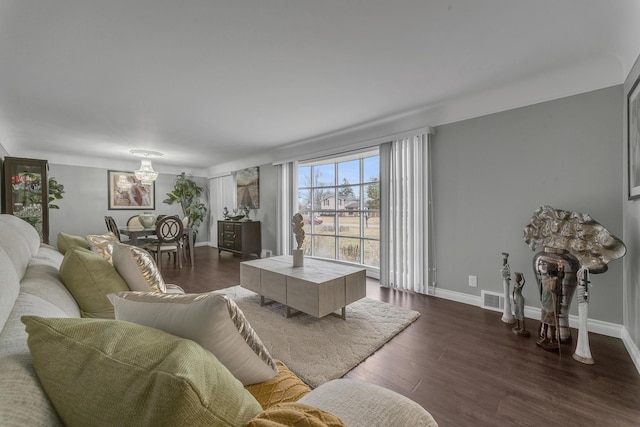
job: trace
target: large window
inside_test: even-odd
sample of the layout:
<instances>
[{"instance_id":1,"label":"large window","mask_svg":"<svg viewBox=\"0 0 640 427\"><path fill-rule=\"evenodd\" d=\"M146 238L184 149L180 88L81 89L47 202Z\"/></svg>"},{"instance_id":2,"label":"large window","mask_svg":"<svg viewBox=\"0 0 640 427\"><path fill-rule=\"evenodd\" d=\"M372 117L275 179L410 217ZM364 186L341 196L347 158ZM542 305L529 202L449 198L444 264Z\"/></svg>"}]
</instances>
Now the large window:
<instances>
[{"instance_id":1,"label":"large window","mask_svg":"<svg viewBox=\"0 0 640 427\"><path fill-rule=\"evenodd\" d=\"M298 211L304 216L306 236L303 247L305 255L356 263L371 267L378 268L380 264L380 201L379 170L380 164L378 150L364 152L311 162L299 163L297 172L298 180Z\"/></svg>"}]
</instances>

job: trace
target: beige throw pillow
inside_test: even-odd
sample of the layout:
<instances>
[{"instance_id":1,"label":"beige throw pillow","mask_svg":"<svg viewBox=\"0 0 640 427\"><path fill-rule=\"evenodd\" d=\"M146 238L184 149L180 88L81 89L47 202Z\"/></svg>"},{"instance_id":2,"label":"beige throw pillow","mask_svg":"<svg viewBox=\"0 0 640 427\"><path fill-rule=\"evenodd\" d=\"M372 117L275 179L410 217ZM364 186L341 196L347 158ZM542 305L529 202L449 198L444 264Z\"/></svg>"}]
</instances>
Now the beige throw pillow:
<instances>
[{"instance_id":1,"label":"beige throw pillow","mask_svg":"<svg viewBox=\"0 0 640 427\"><path fill-rule=\"evenodd\" d=\"M91 250L99 254L108 262L112 265L112 259L113 249L115 245L120 243L117 237L113 233L109 232L109 233L102 235L87 235L86 238L89 242Z\"/></svg>"},{"instance_id":2,"label":"beige throw pillow","mask_svg":"<svg viewBox=\"0 0 640 427\"><path fill-rule=\"evenodd\" d=\"M167 289L163 279L152 256L145 250L138 247L124 244L115 244L113 247L112 261L115 268L120 275L126 282L130 290L134 291L149 292L149 291L166 293Z\"/></svg>"},{"instance_id":3,"label":"beige throw pillow","mask_svg":"<svg viewBox=\"0 0 640 427\"><path fill-rule=\"evenodd\" d=\"M65 286L73 296L81 310L82 317L114 319L114 308L107 297L108 293L123 292L130 290L127 285L112 265L99 255L89 250L74 246L69 248L65 254L59 270L60 276Z\"/></svg>"},{"instance_id":4,"label":"beige throw pillow","mask_svg":"<svg viewBox=\"0 0 640 427\"><path fill-rule=\"evenodd\" d=\"M22 319L28 334L28 345L32 355L34 368L43 387L65 425L72 426L240 426L261 412L261 406L214 356L192 341L183 339L158 330L127 322L86 319L49 319L25 315Z\"/></svg>"},{"instance_id":5,"label":"beige throw pillow","mask_svg":"<svg viewBox=\"0 0 640 427\"><path fill-rule=\"evenodd\" d=\"M132 292L126 292L108 296L114 306L116 318L160 329L172 334L195 341L211 352L245 385L263 382L276 376L278 372L275 362L236 304L226 296L214 293L192 294L167 294Z\"/></svg>"}]
</instances>

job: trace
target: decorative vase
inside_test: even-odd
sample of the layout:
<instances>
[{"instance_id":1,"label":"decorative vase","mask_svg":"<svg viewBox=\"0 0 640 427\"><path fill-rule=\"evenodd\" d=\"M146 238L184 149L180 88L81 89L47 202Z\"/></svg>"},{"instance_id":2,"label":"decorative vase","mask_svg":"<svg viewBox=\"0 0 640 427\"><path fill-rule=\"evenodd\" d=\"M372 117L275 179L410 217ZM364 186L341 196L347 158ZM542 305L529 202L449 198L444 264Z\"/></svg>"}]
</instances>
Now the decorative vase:
<instances>
[{"instance_id":1,"label":"decorative vase","mask_svg":"<svg viewBox=\"0 0 640 427\"><path fill-rule=\"evenodd\" d=\"M304 250L302 249L294 249L293 252L293 267L302 267L304 263Z\"/></svg>"},{"instance_id":2,"label":"decorative vase","mask_svg":"<svg viewBox=\"0 0 640 427\"><path fill-rule=\"evenodd\" d=\"M148 228L152 227L154 226L156 221L156 217L153 213L149 212L144 212L143 214L139 215L139 220L143 227Z\"/></svg>"},{"instance_id":3,"label":"decorative vase","mask_svg":"<svg viewBox=\"0 0 640 427\"><path fill-rule=\"evenodd\" d=\"M580 264L576 257L564 249L557 249L545 247L543 251L537 253L533 260L533 267L541 296L543 316L542 322L545 323L545 311L554 317L557 328L557 337L561 343L570 342L572 338L568 320L570 307L577 285L577 273L580 268ZM544 284L557 278L554 292L549 293L544 290Z\"/></svg>"}]
</instances>

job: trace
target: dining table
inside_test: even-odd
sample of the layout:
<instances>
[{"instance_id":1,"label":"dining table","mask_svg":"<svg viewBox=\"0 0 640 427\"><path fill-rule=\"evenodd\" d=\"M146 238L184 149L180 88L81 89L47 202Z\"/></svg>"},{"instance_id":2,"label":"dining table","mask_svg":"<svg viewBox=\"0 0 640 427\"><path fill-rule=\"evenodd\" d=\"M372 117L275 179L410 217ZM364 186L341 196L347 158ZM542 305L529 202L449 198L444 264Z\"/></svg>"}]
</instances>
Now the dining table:
<instances>
[{"instance_id":1,"label":"dining table","mask_svg":"<svg viewBox=\"0 0 640 427\"><path fill-rule=\"evenodd\" d=\"M156 226L149 227L131 226L118 227L118 229L122 235L126 235L130 239L128 243L134 246L138 246L138 239L152 236L156 236ZM191 227L184 227L183 234L187 239L188 247L189 262L191 266L194 266L195 257L194 250L193 234L191 231Z\"/></svg>"}]
</instances>

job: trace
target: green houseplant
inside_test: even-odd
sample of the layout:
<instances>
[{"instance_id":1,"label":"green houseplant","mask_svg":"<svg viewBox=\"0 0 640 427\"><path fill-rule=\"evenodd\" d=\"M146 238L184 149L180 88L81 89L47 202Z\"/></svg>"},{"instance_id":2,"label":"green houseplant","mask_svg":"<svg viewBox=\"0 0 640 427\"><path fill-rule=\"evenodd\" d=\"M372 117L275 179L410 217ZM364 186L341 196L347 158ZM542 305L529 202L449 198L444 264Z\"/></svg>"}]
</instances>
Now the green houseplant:
<instances>
[{"instance_id":1,"label":"green houseplant","mask_svg":"<svg viewBox=\"0 0 640 427\"><path fill-rule=\"evenodd\" d=\"M175 178L173 190L167 194L167 198L162 202L171 205L175 203L180 203L184 216L189 216L189 225L192 229L195 235L197 235L199 225L203 222L205 216L208 210L205 204L201 202L200 197L205 188L197 185L195 181L186 176L186 172L183 172Z\"/></svg>"},{"instance_id":2,"label":"green houseplant","mask_svg":"<svg viewBox=\"0 0 640 427\"><path fill-rule=\"evenodd\" d=\"M64 185L58 183L54 177L48 178L48 200L50 209L60 209L60 207L52 202L56 200L59 200L63 198L62 194L65 193L64 189Z\"/></svg>"}]
</instances>

